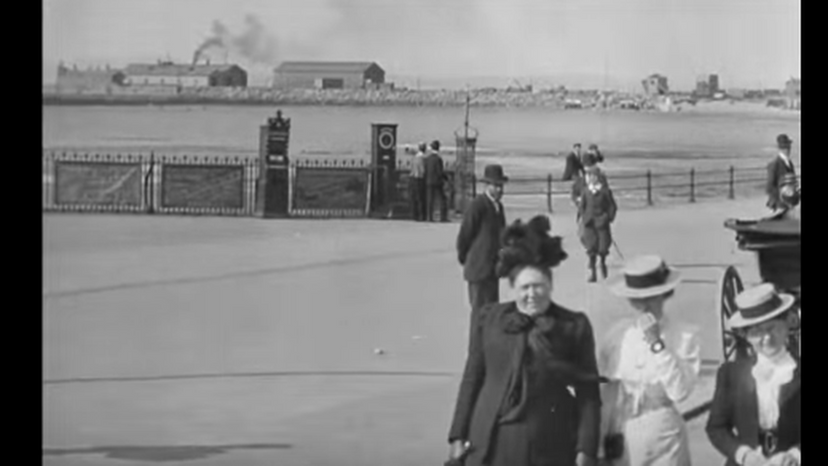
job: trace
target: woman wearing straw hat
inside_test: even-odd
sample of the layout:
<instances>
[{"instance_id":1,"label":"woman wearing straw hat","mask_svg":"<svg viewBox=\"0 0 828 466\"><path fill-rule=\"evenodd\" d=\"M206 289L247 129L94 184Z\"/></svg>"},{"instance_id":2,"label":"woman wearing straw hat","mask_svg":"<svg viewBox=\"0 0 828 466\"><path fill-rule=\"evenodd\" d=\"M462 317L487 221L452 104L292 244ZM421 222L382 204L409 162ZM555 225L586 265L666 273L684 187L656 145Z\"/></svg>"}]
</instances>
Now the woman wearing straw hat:
<instances>
[{"instance_id":1,"label":"woman wearing straw hat","mask_svg":"<svg viewBox=\"0 0 828 466\"><path fill-rule=\"evenodd\" d=\"M734 299L738 310L728 322L731 328L741 333L750 344L753 355L723 364L717 373L716 388L706 429L708 437L716 449L727 458L726 466L796 466L801 464L801 428L800 361L789 352L787 346L791 322L795 317L795 297L777 293L773 285L766 283L742 292Z\"/></svg>"},{"instance_id":2,"label":"woman wearing straw hat","mask_svg":"<svg viewBox=\"0 0 828 466\"><path fill-rule=\"evenodd\" d=\"M680 282L680 273L669 266L659 256L642 256L627 262L622 276L611 281L610 290L616 295L627 299L638 316L625 319L614 326L603 341L599 355L599 370L612 382L602 387L602 435L603 456L607 464L615 466L687 466L691 464L687 433L684 421L676 406L693 392L700 368L700 348L697 329L682 323L664 313L664 306Z\"/></svg>"},{"instance_id":3,"label":"woman wearing straw hat","mask_svg":"<svg viewBox=\"0 0 828 466\"><path fill-rule=\"evenodd\" d=\"M588 256L589 262L589 271L588 282L597 282L596 261L600 256L600 265L603 278L607 279L608 273L606 259L612 244L612 238L610 226L614 221L617 211L617 205L606 178L596 164L594 157L585 157L585 175L573 183L572 193L573 199L578 209L578 228L579 236Z\"/></svg>"},{"instance_id":4,"label":"woman wearing straw hat","mask_svg":"<svg viewBox=\"0 0 828 466\"><path fill-rule=\"evenodd\" d=\"M590 321L584 313L569 310L552 301L552 269L567 257L561 246L561 238L548 236L549 223L546 217L537 217L526 224L518 221L506 229L497 265L497 276L508 278L515 297L512 302L490 304L479 311L475 319L471 345L458 395L449 437L450 447L449 464L464 464L468 466L593 466L598 448L600 418L599 378L596 366L594 341Z\"/></svg>"}]
</instances>

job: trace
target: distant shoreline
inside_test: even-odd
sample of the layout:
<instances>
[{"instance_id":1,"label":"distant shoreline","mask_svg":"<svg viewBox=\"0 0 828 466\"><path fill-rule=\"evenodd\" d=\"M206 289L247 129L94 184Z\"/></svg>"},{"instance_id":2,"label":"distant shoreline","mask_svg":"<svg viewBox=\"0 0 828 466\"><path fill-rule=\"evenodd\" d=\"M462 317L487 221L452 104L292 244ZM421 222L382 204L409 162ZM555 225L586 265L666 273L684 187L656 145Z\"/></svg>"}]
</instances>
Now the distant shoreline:
<instances>
[{"instance_id":1,"label":"distant shoreline","mask_svg":"<svg viewBox=\"0 0 828 466\"><path fill-rule=\"evenodd\" d=\"M200 88L176 90L165 89L163 93L113 91L109 93L76 93L43 92L42 97L42 106L66 107L117 106L128 107L151 106L226 106L249 107L298 106L315 107L447 107L454 108L466 106L467 91L453 90L430 90L426 91L406 90L375 91L367 90L279 90L267 88ZM566 110L568 101L579 100L584 106L569 111L591 111L669 113L757 113L798 118L801 112L767 106L767 100L734 100L683 102L660 108L640 96L617 94L610 95L607 106L596 105L596 92L570 91L564 94L548 92L518 92L502 90L490 91L472 90L470 106L477 108L544 108L558 110ZM640 105L640 110L620 108L620 103L634 101Z\"/></svg>"}]
</instances>

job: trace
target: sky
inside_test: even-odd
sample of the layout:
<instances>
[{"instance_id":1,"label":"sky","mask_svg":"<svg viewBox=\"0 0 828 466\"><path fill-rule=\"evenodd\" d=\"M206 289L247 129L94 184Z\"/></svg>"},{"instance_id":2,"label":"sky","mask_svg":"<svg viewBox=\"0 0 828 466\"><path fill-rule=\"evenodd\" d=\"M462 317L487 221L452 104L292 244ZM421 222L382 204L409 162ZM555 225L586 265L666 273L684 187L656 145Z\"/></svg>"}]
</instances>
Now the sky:
<instances>
[{"instance_id":1,"label":"sky","mask_svg":"<svg viewBox=\"0 0 828 466\"><path fill-rule=\"evenodd\" d=\"M781 88L788 78L801 76L801 13L799 0L43 0L43 83L53 83L59 61L82 68L101 66L121 67L134 62L155 62L161 58L189 64L202 44L224 44L205 48L202 57L216 63L235 62L250 72L250 85L266 85L281 60L376 61L386 72L386 80L412 86L440 82L449 86L510 84L561 85L572 87L634 86L652 72L667 75L671 89L690 90L699 75L717 73L723 88Z\"/></svg>"}]
</instances>

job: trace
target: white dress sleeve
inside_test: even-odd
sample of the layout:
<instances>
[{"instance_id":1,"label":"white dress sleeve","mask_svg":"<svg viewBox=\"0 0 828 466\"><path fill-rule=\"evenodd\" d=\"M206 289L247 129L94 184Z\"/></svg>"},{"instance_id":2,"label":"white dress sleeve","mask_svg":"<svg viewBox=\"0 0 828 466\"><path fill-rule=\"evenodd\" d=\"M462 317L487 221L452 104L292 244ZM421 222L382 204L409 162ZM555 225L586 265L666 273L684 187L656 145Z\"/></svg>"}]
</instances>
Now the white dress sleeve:
<instances>
[{"instance_id":1,"label":"white dress sleeve","mask_svg":"<svg viewBox=\"0 0 828 466\"><path fill-rule=\"evenodd\" d=\"M687 329L679 332L675 337L665 342L666 346L664 350L659 353L652 355L656 374L658 374L657 380L662 386L669 399L676 403L682 402L690 395L695 387L700 370L701 362L701 349L696 331Z\"/></svg>"}]
</instances>

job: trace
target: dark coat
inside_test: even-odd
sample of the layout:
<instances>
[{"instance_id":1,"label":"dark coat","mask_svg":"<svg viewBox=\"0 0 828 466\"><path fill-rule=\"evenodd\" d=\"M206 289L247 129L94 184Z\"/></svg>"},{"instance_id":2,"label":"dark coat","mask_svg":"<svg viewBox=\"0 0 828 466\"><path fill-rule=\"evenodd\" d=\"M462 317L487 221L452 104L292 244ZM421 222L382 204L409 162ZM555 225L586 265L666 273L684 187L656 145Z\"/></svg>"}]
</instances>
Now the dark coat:
<instances>
[{"instance_id":1,"label":"dark coat","mask_svg":"<svg viewBox=\"0 0 828 466\"><path fill-rule=\"evenodd\" d=\"M598 228L608 227L614 220L617 212L617 205L607 179L605 175L600 175L599 177L602 188L593 194L588 188L584 177L578 179L573 183L572 194L573 199L578 203L578 217L584 226Z\"/></svg>"},{"instance_id":2,"label":"dark coat","mask_svg":"<svg viewBox=\"0 0 828 466\"><path fill-rule=\"evenodd\" d=\"M714 447L727 458L726 466L737 466L734 457L736 450L743 445L753 448L758 447L759 423L759 411L755 383L751 373L753 360L747 357L723 364L718 371L714 396L706 428L707 435ZM800 447L801 437L800 427L801 421L800 413L801 401L800 382L801 366L798 366L791 382L781 387L780 394L780 416L777 427L779 438L777 451L784 451L794 447Z\"/></svg>"},{"instance_id":3,"label":"dark coat","mask_svg":"<svg viewBox=\"0 0 828 466\"><path fill-rule=\"evenodd\" d=\"M615 219L617 211L617 206L611 189L605 176L602 174L598 176L603 187L594 194L588 189L585 178L578 178L573 184L572 196L578 207L578 232L580 240L588 255L592 256L597 255L604 256L608 255L612 244L611 224Z\"/></svg>"},{"instance_id":4,"label":"dark coat","mask_svg":"<svg viewBox=\"0 0 828 466\"><path fill-rule=\"evenodd\" d=\"M504 313L519 312L514 302L489 305L480 310L473 324L472 341L459 391L449 437L449 442L460 439L471 441L472 449L466 460L466 466L480 465L491 452L498 427L498 414L507 391L515 351L524 351L527 347L525 334L509 334L499 325ZM600 396L597 382L574 383L574 397L562 381L553 374L527 395L528 405L524 422L531 427L528 431L533 433L528 443L534 447L531 456L544 460L543 464L574 464L576 452L583 452L592 457L597 456L600 421ZM547 336L552 345L554 352L586 374L597 374L594 338L591 325L585 314L568 310L552 303L552 314L557 320Z\"/></svg>"},{"instance_id":5,"label":"dark coat","mask_svg":"<svg viewBox=\"0 0 828 466\"><path fill-rule=\"evenodd\" d=\"M780 207L783 205L780 199L779 193L782 181L785 174L795 174L795 170L792 160L790 167L778 156L767 165L767 177L766 192L768 196L768 201L767 205L772 209Z\"/></svg>"},{"instance_id":6,"label":"dark coat","mask_svg":"<svg viewBox=\"0 0 828 466\"><path fill-rule=\"evenodd\" d=\"M573 152L567 156L565 169L562 178L563 181L570 181L575 178L580 177L583 173L584 167L580 156Z\"/></svg>"},{"instance_id":7,"label":"dark coat","mask_svg":"<svg viewBox=\"0 0 828 466\"><path fill-rule=\"evenodd\" d=\"M502 207L499 214L493 203L486 194L481 194L474 199L465 212L456 242L456 248L459 262L464 268L464 279L469 282L476 282L496 278L495 270L500 246L501 234L505 227L505 217Z\"/></svg>"},{"instance_id":8,"label":"dark coat","mask_svg":"<svg viewBox=\"0 0 828 466\"><path fill-rule=\"evenodd\" d=\"M443 161L437 152L433 152L425 158L425 181L427 186L437 186L442 185L445 179L443 165Z\"/></svg>"}]
</instances>

